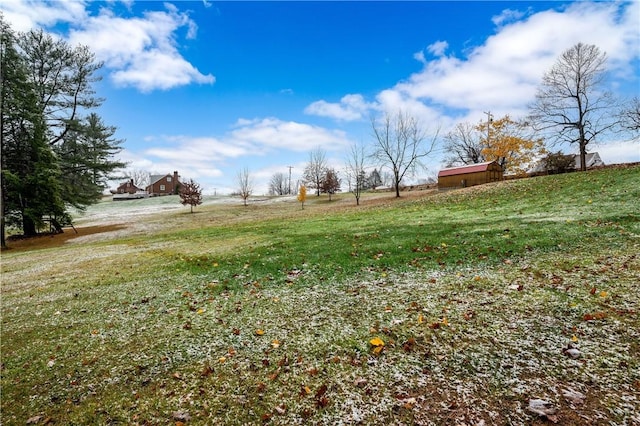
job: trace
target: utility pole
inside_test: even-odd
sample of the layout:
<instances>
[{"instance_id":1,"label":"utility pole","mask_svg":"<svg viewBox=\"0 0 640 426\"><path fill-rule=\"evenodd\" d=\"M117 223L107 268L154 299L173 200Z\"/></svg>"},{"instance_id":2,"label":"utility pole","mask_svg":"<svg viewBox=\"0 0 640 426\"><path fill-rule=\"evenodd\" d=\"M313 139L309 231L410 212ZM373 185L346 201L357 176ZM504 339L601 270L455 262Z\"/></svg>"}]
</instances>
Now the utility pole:
<instances>
[{"instance_id":1,"label":"utility pole","mask_svg":"<svg viewBox=\"0 0 640 426\"><path fill-rule=\"evenodd\" d=\"M493 117L490 111L486 112L483 113L487 114L487 145L489 145L490 139L490 127L492 120L493 122Z\"/></svg>"},{"instance_id":2,"label":"utility pole","mask_svg":"<svg viewBox=\"0 0 640 426\"><path fill-rule=\"evenodd\" d=\"M289 176L288 191L288 195L291 195L291 171L293 167L294 166L288 166L289 172Z\"/></svg>"}]
</instances>

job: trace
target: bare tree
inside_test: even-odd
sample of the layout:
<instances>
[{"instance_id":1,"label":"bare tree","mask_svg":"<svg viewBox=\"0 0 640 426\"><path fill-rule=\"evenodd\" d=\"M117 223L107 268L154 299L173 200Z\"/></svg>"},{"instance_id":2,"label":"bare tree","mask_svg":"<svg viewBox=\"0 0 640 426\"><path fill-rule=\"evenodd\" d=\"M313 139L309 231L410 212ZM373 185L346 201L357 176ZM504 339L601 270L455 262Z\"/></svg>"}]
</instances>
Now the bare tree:
<instances>
[{"instance_id":1,"label":"bare tree","mask_svg":"<svg viewBox=\"0 0 640 426\"><path fill-rule=\"evenodd\" d=\"M275 195L284 195L289 193L288 185L288 181L284 173L278 172L272 175L269 185L269 193Z\"/></svg>"},{"instance_id":2,"label":"bare tree","mask_svg":"<svg viewBox=\"0 0 640 426\"><path fill-rule=\"evenodd\" d=\"M247 206L247 201L249 197L253 191L253 184L248 168L245 168L239 172L238 171L237 180L239 191L238 193L243 200L244 205Z\"/></svg>"},{"instance_id":3,"label":"bare tree","mask_svg":"<svg viewBox=\"0 0 640 426\"><path fill-rule=\"evenodd\" d=\"M132 179L135 186L143 189L147 187L150 183L150 172L145 170L137 169L127 169L124 173L125 177Z\"/></svg>"},{"instance_id":4,"label":"bare tree","mask_svg":"<svg viewBox=\"0 0 640 426\"><path fill-rule=\"evenodd\" d=\"M364 146L361 144L352 144L350 150L346 163L345 173L350 192L352 192L356 199L356 205L359 205L360 198L365 185L365 169L364 171L366 155Z\"/></svg>"},{"instance_id":5,"label":"bare tree","mask_svg":"<svg viewBox=\"0 0 640 426\"><path fill-rule=\"evenodd\" d=\"M601 89L604 84L606 56L597 46L578 43L564 52L553 66L544 76L536 95L536 99L530 107L531 118L536 129L545 132L555 142L577 144L579 148L581 170L586 170L586 146L603 133L612 129L619 120L613 112L615 101L610 91Z\"/></svg>"},{"instance_id":6,"label":"bare tree","mask_svg":"<svg viewBox=\"0 0 640 426\"><path fill-rule=\"evenodd\" d=\"M327 167L326 155L324 150L319 147L310 153L309 161L303 172L303 178L309 188L312 188L316 190L316 195L319 196L322 188L322 181L326 173Z\"/></svg>"},{"instance_id":7,"label":"bare tree","mask_svg":"<svg viewBox=\"0 0 640 426\"><path fill-rule=\"evenodd\" d=\"M371 121L375 139L373 157L392 172L396 197L400 197L400 183L405 176L414 174L417 168L422 165L421 160L431 154L435 146L438 132L429 139L426 131L415 117L401 111L394 116L386 115L380 124L373 117Z\"/></svg>"},{"instance_id":8,"label":"bare tree","mask_svg":"<svg viewBox=\"0 0 640 426\"><path fill-rule=\"evenodd\" d=\"M179 193L182 205L190 205L190 210L192 214L194 206L202 204L202 192L199 184L191 179L187 182L183 182L180 186Z\"/></svg>"},{"instance_id":9,"label":"bare tree","mask_svg":"<svg viewBox=\"0 0 640 426\"><path fill-rule=\"evenodd\" d=\"M482 153L483 147L480 134L476 126L466 122L460 122L451 131L444 136L444 149L448 156L446 159L447 166L464 165L479 163L485 161L484 157Z\"/></svg>"},{"instance_id":10,"label":"bare tree","mask_svg":"<svg viewBox=\"0 0 640 426\"><path fill-rule=\"evenodd\" d=\"M640 99L636 96L623 107L620 114L621 127L625 130L629 131L637 135L640 131Z\"/></svg>"}]
</instances>

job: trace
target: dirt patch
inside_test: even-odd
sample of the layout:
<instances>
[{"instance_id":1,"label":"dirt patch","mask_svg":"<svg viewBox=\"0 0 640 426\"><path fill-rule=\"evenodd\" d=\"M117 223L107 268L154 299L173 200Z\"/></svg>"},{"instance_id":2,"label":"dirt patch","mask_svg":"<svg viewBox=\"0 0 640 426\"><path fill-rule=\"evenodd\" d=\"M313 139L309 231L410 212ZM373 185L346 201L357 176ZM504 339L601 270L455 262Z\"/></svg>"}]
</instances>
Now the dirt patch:
<instances>
[{"instance_id":1,"label":"dirt patch","mask_svg":"<svg viewBox=\"0 0 640 426\"><path fill-rule=\"evenodd\" d=\"M57 247L61 246L68 241L81 237L91 235L111 232L124 229L126 225L120 224L113 224L109 225L102 225L82 227L76 227L77 233L72 229L65 229L63 233L59 234L41 234L35 237L23 238L10 238L7 242L8 249L1 250L4 252L8 250L15 251L21 251L41 249Z\"/></svg>"}]
</instances>

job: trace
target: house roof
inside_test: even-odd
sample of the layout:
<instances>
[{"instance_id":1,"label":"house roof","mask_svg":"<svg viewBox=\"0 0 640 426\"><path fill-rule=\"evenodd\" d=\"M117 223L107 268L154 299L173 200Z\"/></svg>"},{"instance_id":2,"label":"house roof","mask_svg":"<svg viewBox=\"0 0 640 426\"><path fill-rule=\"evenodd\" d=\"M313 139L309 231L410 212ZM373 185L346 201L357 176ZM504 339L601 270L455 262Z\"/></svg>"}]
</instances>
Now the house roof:
<instances>
[{"instance_id":1,"label":"house roof","mask_svg":"<svg viewBox=\"0 0 640 426\"><path fill-rule=\"evenodd\" d=\"M489 166L490 165L496 163L493 161L487 162L468 165L463 166L453 167L443 169L438 173L438 177L442 177L456 175L472 173L487 171Z\"/></svg>"},{"instance_id":2,"label":"house roof","mask_svg":"<svg viewBox=\"0 0 640 426\"><path fill-rule=\"evenodd\" d=\"M150 175L150 185L152 185L167 175Z\"/></svg>"}]
</instances>

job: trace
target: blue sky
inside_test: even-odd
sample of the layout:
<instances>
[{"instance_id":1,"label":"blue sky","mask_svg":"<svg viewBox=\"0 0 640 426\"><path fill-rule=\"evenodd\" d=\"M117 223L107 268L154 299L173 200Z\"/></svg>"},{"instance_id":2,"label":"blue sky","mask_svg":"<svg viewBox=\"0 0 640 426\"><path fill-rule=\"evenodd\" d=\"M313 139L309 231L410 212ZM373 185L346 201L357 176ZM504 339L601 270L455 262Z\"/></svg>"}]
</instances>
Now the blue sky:
<instances>
[{"instance_id":1,"label":"blue sky","mask_svg":"<svg viewBox=\"0 0 640 426\"><path fill-rule=\"evenodd\" d=\"M595 44L608 54L610 89L623 99L640 95L640 2L511 2L507 1L317 2L111 1L97 2L7 0L0 7L15 31L41 27L71 42L88 45L105 64L96 92L106 100L98 112L107 124L118 127L117 137L125 140L120 158L129 162L129 168L162 174L178 170L181 176L199 181L207 193L227 193L235 190L238 171L248 167L257 193L265 193L272 174L292 170L294 180L301 175L311 150L323 148L331 165L341 171L351 143L372 143L370 118L403 110L419 118L426 129L443 134L460 121L475 123L487 118L484 112L523 117L544 72L548 70L562 52L578 42ZM640 145L619 135L590 148L599 151L606 163L640 161ZM427 162L428 168L412 179L433 176L441 166L441 153L437 152Z\"/></svg>"}]
</instances>

